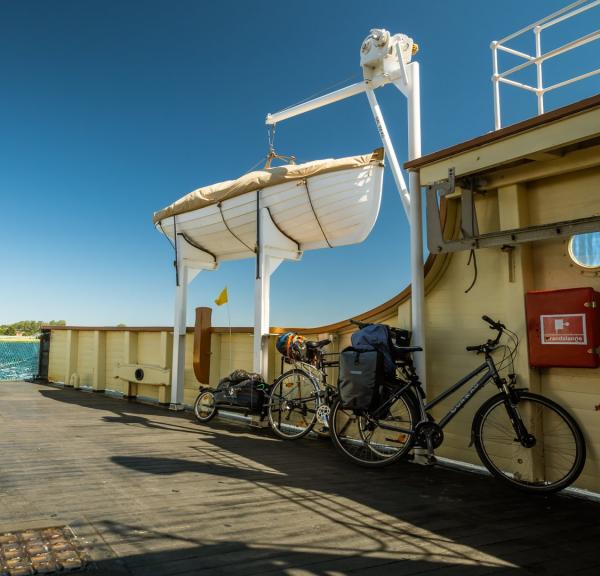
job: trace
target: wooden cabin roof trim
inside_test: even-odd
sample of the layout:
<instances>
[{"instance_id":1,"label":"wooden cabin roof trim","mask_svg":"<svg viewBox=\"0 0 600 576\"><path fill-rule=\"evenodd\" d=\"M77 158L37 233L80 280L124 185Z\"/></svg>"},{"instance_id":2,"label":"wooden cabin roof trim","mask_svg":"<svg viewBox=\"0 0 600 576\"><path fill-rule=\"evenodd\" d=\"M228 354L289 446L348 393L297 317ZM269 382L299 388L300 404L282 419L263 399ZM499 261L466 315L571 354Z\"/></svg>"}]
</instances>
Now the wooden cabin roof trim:
<instances>
[{"instance_id":1,"label":"wooden cabin roof trim","mask_svg":"<svg viewBox=\"0 0 600 576\"><path fill-rule=\"evenodd\" d=\"M532 163L537 163L536 157L547 156L541 153L555 150L596 139L600 133L600 106L539 127L465 152L421 167L420 172L420 179L423 186L447 179L449 169L453 168L457 178L505 168L513 168L518 161L530 159Z\"/></svg>"},{"instance_id":2,"label":"wooden cabin roof trim","mask_svg":"<svg viewBox=\"0 0 600 576\"><path fill-rule=\"evenodd\" d=\"M423 167L475 149L525 132L572 116L577 115L600 106L600 94L599 94L575 103L517 123L449 147L405 163L404 168L410 170L419 169Z\"/></svg>"}]
</instances>

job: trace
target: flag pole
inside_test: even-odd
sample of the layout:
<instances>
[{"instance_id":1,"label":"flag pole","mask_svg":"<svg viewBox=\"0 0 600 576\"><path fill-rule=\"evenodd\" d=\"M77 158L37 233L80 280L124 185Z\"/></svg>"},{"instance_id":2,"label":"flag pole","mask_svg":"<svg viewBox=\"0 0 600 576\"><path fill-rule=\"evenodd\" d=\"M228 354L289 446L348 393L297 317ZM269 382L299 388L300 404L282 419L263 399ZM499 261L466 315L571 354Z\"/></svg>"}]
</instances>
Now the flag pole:
<instances>
[{"instance_id":1,"label":"flag pole","mask_svg":"<svg viewBox=\"0 0 600 576\"><path fill-rule=\"evenodd\" d=\"M232 331L230 315L230 309L229 300L227 300L227 311L229 331L229 373L231 373L233 369L232 364Z\"/></svg>"}]
</instances>

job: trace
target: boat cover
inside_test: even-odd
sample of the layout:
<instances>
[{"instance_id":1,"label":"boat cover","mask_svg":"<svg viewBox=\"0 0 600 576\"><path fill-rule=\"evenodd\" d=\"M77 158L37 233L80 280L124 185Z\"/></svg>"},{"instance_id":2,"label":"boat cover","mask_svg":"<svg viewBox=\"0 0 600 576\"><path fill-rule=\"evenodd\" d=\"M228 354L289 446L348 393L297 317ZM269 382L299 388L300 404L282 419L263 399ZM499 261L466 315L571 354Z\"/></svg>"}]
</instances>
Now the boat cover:
<instances>
[{"instance_id":1,"label":"boat cover","mask_svg":"<svg viewBox=\"0 0 600 576\"><path fill-rule=\"evenodd\" d=\"M336 159L323 159L297 165L287 165L249 172L235 180L230 180L197 189L184 196L169 206L155 213L153 217L154 225L170 217L203 208L246 193L259 190L286 182L300 180L317 175L349 169L358 168L372 164L383 166L384 152L382 147L368 154Z\"/></svg>"}]
</instances>

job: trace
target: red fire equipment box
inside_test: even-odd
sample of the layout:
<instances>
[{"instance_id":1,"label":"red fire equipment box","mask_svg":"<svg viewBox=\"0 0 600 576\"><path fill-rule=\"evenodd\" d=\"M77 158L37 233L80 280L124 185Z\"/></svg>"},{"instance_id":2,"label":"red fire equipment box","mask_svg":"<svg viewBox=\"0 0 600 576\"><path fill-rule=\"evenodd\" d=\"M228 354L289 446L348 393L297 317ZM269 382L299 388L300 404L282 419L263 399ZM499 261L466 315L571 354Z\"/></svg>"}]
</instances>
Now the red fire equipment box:
<instances>
[{"instance_id":1,"label":"red fire equipment box","mask_svg":"<svg viewBox=\"0 0 600 576\"><path fill-rule=\"evenodd\" d=\"M530 366L540 367L588 367L592 368L600 366L600 357L598 353L600 342L600 293L590 288L576 288L559 290L530 292L526 294L526 308Z\"/></svg>"}]
</instances>

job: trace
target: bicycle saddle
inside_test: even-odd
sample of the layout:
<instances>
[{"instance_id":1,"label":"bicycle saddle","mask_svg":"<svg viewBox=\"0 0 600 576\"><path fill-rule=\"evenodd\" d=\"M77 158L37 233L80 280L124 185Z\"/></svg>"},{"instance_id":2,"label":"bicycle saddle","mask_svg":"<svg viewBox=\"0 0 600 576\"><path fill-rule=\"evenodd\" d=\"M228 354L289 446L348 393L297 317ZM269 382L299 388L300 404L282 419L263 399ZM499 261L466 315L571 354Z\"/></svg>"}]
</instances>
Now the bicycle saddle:
<instances>
[{"instance_id":1,"label":"bicycle saddle","mask_svg":"<svg viewBox=\"0 0 600 576\"><path fill-rule=\"evenodd\" d=\"M318 349L322 348L331 342L331 340L327 339L323 339L325 340L315 341L307 341L306 344L307 348L314 349Z\"/></svg>"}]
</instances>

